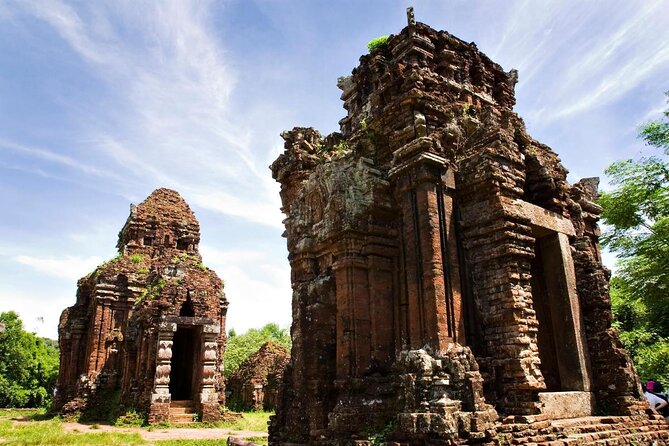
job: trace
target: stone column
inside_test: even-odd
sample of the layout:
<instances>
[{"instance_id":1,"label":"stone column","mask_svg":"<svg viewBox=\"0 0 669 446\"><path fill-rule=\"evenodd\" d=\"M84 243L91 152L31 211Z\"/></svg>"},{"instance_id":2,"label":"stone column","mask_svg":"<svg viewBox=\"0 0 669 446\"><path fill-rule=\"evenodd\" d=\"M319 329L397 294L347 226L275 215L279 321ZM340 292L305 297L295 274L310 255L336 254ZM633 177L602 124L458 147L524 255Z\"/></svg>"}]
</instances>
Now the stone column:
<instances>
[{"instance_id":1,"label":"stone column","mask_svg":"<svg viewBox=\"0 0 669 446\"><path fill-rule=\"evenodd\" d=\"M220 331L220 326L216 324L203 325L202 338L202 376L200 392L200 408L202 415L202 421L215 421L221 418L220 407L217 393L215 388L217 375L217 355L218 345L216 341Z\"/></svg>"},{"instance_id":2,"label":"stone column","mask_svg":"<svg viewBox=\"0 0 669 446\"><path fill-rule=\"evenodd\" d=\"M396 284L395 263L390 257L383 256L370 253L367 258L367 269L368 273L370 325L371 335L370 341L371 345L371 362L383 367L394 359L395 348L395 331L396 327L395 310L398 306L394 294L397 288ZM368 247L368 251L375 249Z\"/></svg>"},{"instance_id":3,"label":"stone column","mask_svg":"<svg viewBox=\"0 0 669 446\"><path fill-rule=\"evenodd\" d=\"M345 379L362 375L369 366L371 351L371 329L369 305L369 294L367 261L360 253L362 240L355 237L348 237L340 242L340 248L336 254L337 260L333 265L337 290L337 320L336 324L337 336L337 379Z\"/></svg>"},{"instance_id":4,"label":"stone column","mask_svg":"<svg viewBox=\"0 0 669 446\"><path fill-rule=\"evenodd\" d=\"M151 403L149 411L149 423L154 423L162 421L168 421L169 417L169 411L171 400L171 395L169 389L171 366L173 338L177 327L177 323L162 322L159 328L156 367L153 392L151 396Z\"/></svg>"},{"instance_id":5,"label":"stone column","mask_svg":"<svg viewBox=\"0 0 669 446\"><path fill-rule=\"evenodd\" d=\"M457 262L457 253L453 236L453 204L448 192L447 160L432 152L434 142L428 138L418 138L394 152L394 166L389 173L394 182L396 199L402 211L402 233L404 288L407 316L407 332L405 336L409 348L416 349L428 344L437 351L444 351L448 344L456 341L462 329L462 323L459 279L452 274L452 264Z\"/></svg>"}]
</instances>

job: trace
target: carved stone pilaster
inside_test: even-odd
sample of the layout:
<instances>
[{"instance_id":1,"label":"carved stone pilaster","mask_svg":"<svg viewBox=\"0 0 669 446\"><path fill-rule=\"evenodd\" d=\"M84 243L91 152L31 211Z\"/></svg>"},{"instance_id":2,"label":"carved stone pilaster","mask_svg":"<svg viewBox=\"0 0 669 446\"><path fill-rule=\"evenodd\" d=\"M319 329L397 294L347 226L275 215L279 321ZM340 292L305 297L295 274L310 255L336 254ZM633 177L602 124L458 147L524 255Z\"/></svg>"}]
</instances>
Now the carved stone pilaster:
<instances>
[{"instance_id":1,"label":"carved stone pilaster","mask_svg":"<svg viewBox=\"0 0 669 446\"><path fill-rule=\"evenodd\" d=\"M203 326L202 375L202 382L200 392L200 403L210 403L218 401L218 394L215 387L217 376L217 369L216 365L218 357L218 345L216 341L220 328L217 324Z\"/></svg>"},{"instance_id":2,"label":"carved stone pilaster","mask_svg":"<svg viewBox=\"0 0 669 446\"><path fill-rule=\"evenodd\" d=\"M169 389L171 366L173 338L177 325L174 323L162 323L160 327L158 342L157 362L156 367L154 383L154 388L151 399L152 403L171 403L171 397Z\"/></svg>"},{"instance_id":3,"label":"carved stone pilaster","mask_svg":"<svg viewBox=\"0 0 669 446\"><path fill-rule=\"evenodd\" d=\"M214 421L220 419L220 414L219 395L216 389L219 372L217 369L218 351L219 346L217 341L220 331L220 326L215 324L203 325L202 336L202 376L200 392L200 408L203 421Z\"/></svg>"}]
</instances>

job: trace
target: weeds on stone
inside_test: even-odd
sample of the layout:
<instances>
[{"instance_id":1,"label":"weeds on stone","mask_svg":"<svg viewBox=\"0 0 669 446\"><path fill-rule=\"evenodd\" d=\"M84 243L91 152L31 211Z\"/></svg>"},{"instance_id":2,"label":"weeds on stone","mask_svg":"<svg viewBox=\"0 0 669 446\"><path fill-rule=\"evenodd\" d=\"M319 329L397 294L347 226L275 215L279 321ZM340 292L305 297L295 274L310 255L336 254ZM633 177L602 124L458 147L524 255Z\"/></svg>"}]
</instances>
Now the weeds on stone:
<instances>
[{"instance_id":1,"label":"weeds on stone","mask_svg":"<svg viewBox=\"0 0 669 446\"><path fill-rule=\"evenodd\" d=\"M158 297L162 292L167 283L162 277L156 284L149 284L141 293L139 298L135 302L136 307L143 302L152 300Z\"/></svg>"},{"instance_id":2,"label":"weeds on stone","mask_svg":"<svg viewBox=\"0 0 669 446\"><path fill-rule=\"evenodd\" d=\"M89 399L83 412L79 415L78 420L80 422L94 422L103 421L113 423L118 414L118 409L120 397L120 391L116 391L112 392L102 392Z\"/></svg>"},{"instance_id":3,"label":"weeds on stone","mask_svg":"<svg viewBox=\"0 0 669 446\"><path fill-rule=\"evenodd\" d=\"M146 425L147 420L144 414L138 412L134 409L130 408L116 418L114 425L118 427L140 427Z\"/></svg>"},{"instance_id":4,"label":"weeds on stone","mask_svg":"<svg viewBox=\"0 0 669 446\"><path fill-rule=\"evenodd\" d=\"M140 253L137 253L130 256L129 257L130 261L134 264L138 264L144 261L144 255Z\"/></svg>"},{"instance_id":5,"label":"weeds on stone","mask_svg":"<svg viewBox=\"0 0 669 446\"><path fill-rule=\"evenodd\" d=\"M499 446L508 446L509 444L508 440L506 435L502 433L498 433L500 434L497 434L497 438Z\"/></svg>"},{"instance_id":6,"label":"weeds on stone","mask_svg":"<svg viewBox=\"0 0 669 446\"><path fill-rule=\"evenodd\" d=\"M387 44L389 37L388 35L384 35L372 39L369 41L367 45L369 53L371 53Z\"/></svg>"},{"instance_id":7,"label":"weeds on stone","mask_svg":"<svg viewBox=\"0 0 669 446\"><path fill-rule=\"evenodd\" d=\"M379 431L368 429L367 434L367 438L369 442L372 446L381 446L385 444L390 440L396 429L396 426L394 420L386 424L384 428Z\"/></svg>"}]
</instances>

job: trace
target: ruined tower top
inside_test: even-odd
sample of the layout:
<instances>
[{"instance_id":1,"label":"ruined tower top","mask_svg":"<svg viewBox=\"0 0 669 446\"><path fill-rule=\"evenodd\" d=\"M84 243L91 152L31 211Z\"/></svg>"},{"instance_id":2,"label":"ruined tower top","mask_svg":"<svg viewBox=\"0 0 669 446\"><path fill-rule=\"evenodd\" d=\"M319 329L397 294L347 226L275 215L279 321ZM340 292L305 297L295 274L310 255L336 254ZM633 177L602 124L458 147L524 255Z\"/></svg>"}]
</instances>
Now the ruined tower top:
<instances>
[{"instance_id":1,"label":"ruined tower top","mask_svg":"<svg viewBox=\"0 0 669 446\"><path fill-rule=\"evenodd\" d=\"M127 221L120 232L117 247L121 253L147 253L151 254L157 250L172 249L197 253L200 238L199 223L188 205L178 192L170 189L161 188L154 191L150 196L137 206L131 205L131 211Z\"/></svg>"},{"instance_id":2,"label":"ruined tower top","mask_svg":"<svg viewBox=\"0 0 669 446\"><path fill-rule=\"evenodd\" d=\"M376 119L381 118L392 99L397 98L397 92L403 92L408 106L421 108L431 102L438 102L471 106L476 108L492 106L502 110L510 110L515 103L514 91L517 80L517 70L507 72L478 49L476 44L466 42L445 31L437 31L426 25L415 20L413 9L409 8L407 12L408 26L396 35L390 35L386 42L360 58L360 63L348 77L340 78L338 85L343 92L341 98L349 115L340 121L342 133L347 136Z\"/></svg>"}]
</instances>

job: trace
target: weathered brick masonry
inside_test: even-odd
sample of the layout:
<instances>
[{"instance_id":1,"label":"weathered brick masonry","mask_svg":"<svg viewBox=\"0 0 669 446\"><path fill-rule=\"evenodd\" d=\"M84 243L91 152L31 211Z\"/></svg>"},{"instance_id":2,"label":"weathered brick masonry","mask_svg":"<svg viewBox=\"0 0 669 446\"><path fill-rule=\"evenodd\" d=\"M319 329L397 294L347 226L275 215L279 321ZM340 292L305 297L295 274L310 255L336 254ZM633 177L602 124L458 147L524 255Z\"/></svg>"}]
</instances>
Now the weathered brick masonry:
<instances>
[{"instance_id":1,"label":"weathered brick masonry","mask_svg":"<svg viewBox=\"0 0 669 446\"><path fill-rule=\"evenodd\" d=\"M516 71L506 72L469 43L415 21L410 13L408 26L371 54L363 56L351 76L338 80L347 114L340 122L341 132L323 137L313 128L296 128L283 134L286 150L271 166L274 178L280 183L293 288L293 346L277 409L270 428L270 444L343 444L380 437L411 445L531 443L556 444L617 444L665 442L668 434L663 420L647 415L634 369L612 326L607 270L602 266L598 243L597 179L585 179L571 186L555 152L528 136L521 118L513 112ZM592 415L617 415L598 419Z\"/></svg>"},{"instance_id":2,"label":"weathered brick masonry","mask_svg":"<svg viewBox=\"0 0 669 446\"><path fill-rule=\"evenodd\" d=\"M171 403L175 400L191 401L194 409L204 421L220 419L220 407L224 402L222 362L225 345L225 321L228 303L223 292L223 283L213 271L204 267L198 248L200 239L199 224L189 207L177 192L167 189L157 189L139 206L131 206L131 213L119 235L117 257L99 266L94 272L79 280L76 304L62 312L59 328L61 361L55 406L63 412L84 410L89 406L120 393L120 405L146 411L150 422L169 420Z\"/></svg>"},{"instance_id":3,"label":"weathered brick masonry","mask_svg":"<svg viewBox=\"0 0 669 446\"><path fill-rule=\"evenodd\" d=\"M230 377L226 385L226 389L239 407L245 410L275 410L283 374L290 357L288 350L281 345L268 341L261 346L259 350L251 355L241 363L239 367Z\"/></svg>"}]
</instances>

